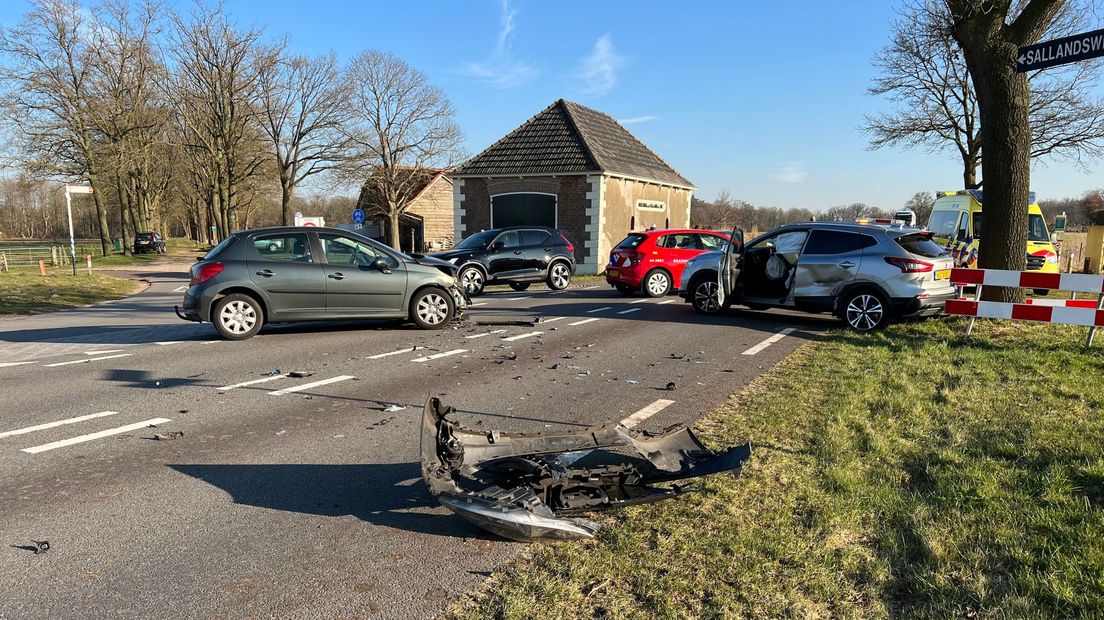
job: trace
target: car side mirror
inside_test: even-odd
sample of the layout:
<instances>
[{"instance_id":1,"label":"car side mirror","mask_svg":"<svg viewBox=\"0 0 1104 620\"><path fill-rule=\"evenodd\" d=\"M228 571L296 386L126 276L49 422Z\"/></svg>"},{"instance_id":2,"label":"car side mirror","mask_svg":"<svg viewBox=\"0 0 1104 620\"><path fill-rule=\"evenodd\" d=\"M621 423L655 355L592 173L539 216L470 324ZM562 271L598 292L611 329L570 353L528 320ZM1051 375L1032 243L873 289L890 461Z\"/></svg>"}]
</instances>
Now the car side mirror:
<instances>
[{"instance_id":1,"label":"car side mirror","mask_svg":"<svg viewBox=\"0 0 1104 620\"><path fill-rule=\"evenodd\" d=\"M391 273L391 269L389 263L382 257L377 256L372 265L379 271L385 274Z\"/></svg>"},{"instance_id":2,"label":"car side mirror","mask_svg":"<svg viewBox=\"0 0 1104 620\"><path fill-rule=\"evenodd\" d=\"M496 251L500 251L505 247L505 243L501 241L495 241L491 246L491 250Z\"/></svg>"}]
</instances>

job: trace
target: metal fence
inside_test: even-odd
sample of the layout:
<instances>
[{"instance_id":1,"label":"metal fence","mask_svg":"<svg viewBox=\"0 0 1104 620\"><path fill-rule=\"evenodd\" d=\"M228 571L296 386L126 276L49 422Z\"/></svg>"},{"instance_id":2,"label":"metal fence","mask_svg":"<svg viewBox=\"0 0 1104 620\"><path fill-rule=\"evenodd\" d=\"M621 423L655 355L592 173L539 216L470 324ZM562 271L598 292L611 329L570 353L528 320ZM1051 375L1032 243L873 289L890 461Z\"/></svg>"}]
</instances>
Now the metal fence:
<instances>
[{"instance_id":1,"label":"metal fence","mask_svg":"<svg viewBox=\"0 0 1104 620\"><path fill-rule=\"evenodd\" d=\"M52 266L70 265L71 260L69 244L18 244L2 243L0 247L0 270L5 269L37 266L40 259ZM78 264L87 254L98 255L101 248L98 243L81 242L77 244L76 249Z\"/></svg>"}]
</instances>

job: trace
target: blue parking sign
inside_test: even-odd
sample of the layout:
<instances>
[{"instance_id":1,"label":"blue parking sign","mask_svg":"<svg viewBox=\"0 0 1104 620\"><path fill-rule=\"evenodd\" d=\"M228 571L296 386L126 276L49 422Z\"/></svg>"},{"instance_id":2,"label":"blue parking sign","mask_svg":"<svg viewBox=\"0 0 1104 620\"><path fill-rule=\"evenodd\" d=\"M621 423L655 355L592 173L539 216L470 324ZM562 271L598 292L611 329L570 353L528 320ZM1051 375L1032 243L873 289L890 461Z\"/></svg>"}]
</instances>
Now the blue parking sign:
<instances>
[{"instance_id":1,"label":"blue parking sign","mask_svg":"<svg viewBox=\"0 0 1104 620\"><path fill-rule=\"evenodd\" d=\"M352 220L354 224L362 224L364 220L364 214L363 210L358 207L352 213Z\"/></svg>"}]
</instances>

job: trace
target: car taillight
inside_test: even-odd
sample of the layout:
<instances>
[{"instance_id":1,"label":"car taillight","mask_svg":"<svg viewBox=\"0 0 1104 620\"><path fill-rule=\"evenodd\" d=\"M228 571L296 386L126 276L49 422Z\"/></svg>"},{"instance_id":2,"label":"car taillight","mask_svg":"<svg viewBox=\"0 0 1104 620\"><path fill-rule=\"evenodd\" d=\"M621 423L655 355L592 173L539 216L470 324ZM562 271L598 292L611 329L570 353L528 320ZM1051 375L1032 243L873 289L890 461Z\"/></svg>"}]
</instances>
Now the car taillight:
<instances>
[{"instance_id":1,"label":"car taillight","mask_svg":"<svg viewBox=\"0 0 1104 620\"><path fill-rule=\"evenodd\" d=\"M224 264L215 262L217 263L206 263L198 266L198 269L194 269L190 284L190 286L195 286L213 278L224 270Z\"/></svg>"},{"instance_id":2,"label":"car taillight","mask_svg":"<svg viewBox=\"0 0 1104 620\"><path fill-rule=\"evenodd\" d=\"M566 237L566 235L561 234L562 239L566 242L567 246L567 251L570 253L574 251L574 247L573 243Z\"/></svg>"},{"instance_id":3,"label":"car taillight","mask_svg":"<svg viewBox=\"0 0 1104 620\"><path fill-rule=\"evenodd\" d=\"M918 273L931 272L934 268L934 264L929 262L919 260L910 258L888 256L884 258L886 262L895 266L901 269L903 273Z\"/></svg>"}]
</instances>

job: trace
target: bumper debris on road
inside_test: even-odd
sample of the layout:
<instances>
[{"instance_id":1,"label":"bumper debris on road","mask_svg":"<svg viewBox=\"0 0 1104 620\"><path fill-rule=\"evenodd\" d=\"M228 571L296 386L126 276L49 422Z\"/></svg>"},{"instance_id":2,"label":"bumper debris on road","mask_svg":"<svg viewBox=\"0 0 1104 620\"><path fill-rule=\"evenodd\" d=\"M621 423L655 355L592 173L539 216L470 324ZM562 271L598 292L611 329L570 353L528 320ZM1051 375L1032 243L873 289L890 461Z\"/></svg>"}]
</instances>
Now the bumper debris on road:
<instances>
[{"instance_id":1,"label":"bumper debris on road","mask_svg":"<svg viewBox=\"0 0 1104 620\"><path fill-rule=\"evenodd\" d=\"M698 489L678 482L718 472L738 476L752 449L749 443L716 453L703 446L688 427L676 427L660 435L630 430L619 424L567 432L523 433L467 430L448 418L453 409L443 406L438 398L429 398L424 406L421 433L421 472L430 492L449 510L485 530L513 540L594 538L600 526L578 515L588 512L657 501Z\"/></svg>"}]
</instances>

